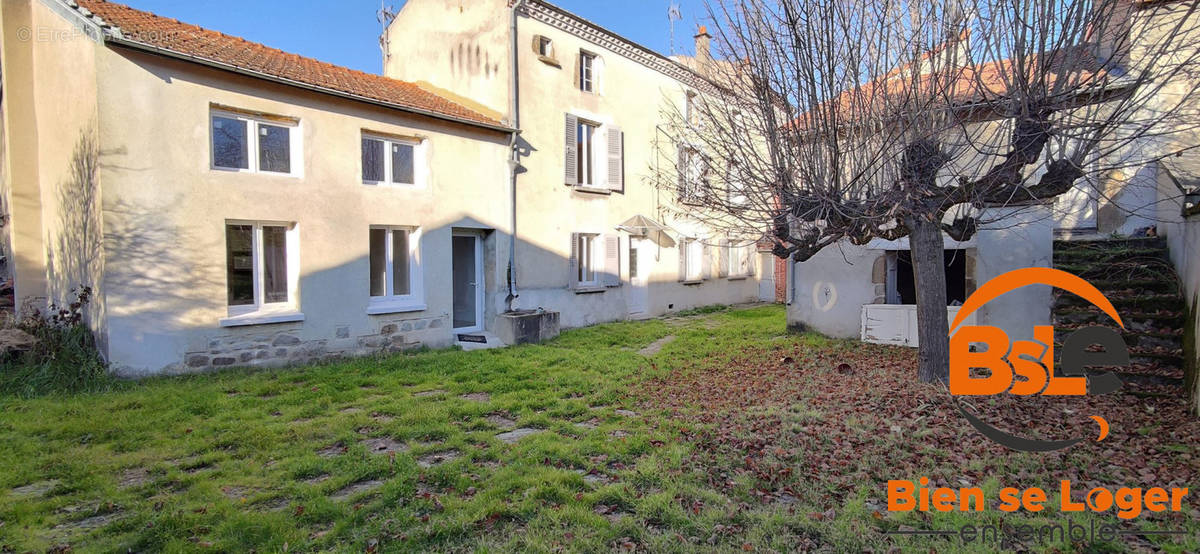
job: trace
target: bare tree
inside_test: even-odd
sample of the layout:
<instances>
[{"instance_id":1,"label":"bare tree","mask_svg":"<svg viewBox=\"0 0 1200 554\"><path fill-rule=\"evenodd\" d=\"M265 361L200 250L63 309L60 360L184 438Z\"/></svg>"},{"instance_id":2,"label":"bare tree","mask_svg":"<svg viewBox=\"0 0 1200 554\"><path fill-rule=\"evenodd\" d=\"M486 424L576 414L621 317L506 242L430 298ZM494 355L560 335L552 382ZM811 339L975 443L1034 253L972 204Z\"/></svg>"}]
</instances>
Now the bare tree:
<instances>
[{"instance_id":1,"label":"bare tree","mask_svg":"<svg viewBox=\"0 0 1200 554\"><path fill-rule=\"evenodd\" d=\"M708 7L719 56L702 67L707 79L685 110L672 110L667 132L679 155L663 185L679 189L687 214L732 233L755 234L773 241L776 256L802 261L842 240L861 246L873 239L910 238L918 307L920 378L927 382L948 379L948 345L943 233L964 241L983 225L1004 225L997 215L1048 201L1079 186L1098 196L1106 189L1089 185L1095 178L1176 154L1195 145L1197 72L1200 41L1196 2L1136 2L1129 0L974 0L847 2L840 0L722 0Z\"/></svg>"}]
</instances>

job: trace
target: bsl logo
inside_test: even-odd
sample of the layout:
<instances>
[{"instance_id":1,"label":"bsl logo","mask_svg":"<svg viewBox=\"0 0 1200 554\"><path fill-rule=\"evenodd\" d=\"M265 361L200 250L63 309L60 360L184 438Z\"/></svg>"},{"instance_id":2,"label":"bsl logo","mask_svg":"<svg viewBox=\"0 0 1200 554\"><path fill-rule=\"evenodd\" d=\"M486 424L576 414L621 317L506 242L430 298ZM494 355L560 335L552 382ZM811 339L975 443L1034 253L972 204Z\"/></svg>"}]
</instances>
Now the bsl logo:
<instances>
[{"instance_id":1,"label":"bsl logo","mask_svg":"<svg viewBox=\"0 0 1200 554\"><path fill-rule=\"evenodd\" d=\"M1117 391L1122 382L1111 372L1086 376L1085 368L1091 366L1120 366L1129 364L1129 351L1119 333L1109 328L1096 326L1076 330L1065 339L1060 356L1060 370L1056 375L1054 360L1054 329L1050 326L1034 326L1033 340L1011 340L1003 330L990 326L960 326L968 316L993 299L1024 286L1044 284L1076 294L1099 308L1124 329L1124 324L1109 300L1090 283L1070 273L1050 268L1026 268L1003 274L986 283L967 299L950 326L949 392L956 396L988 396L1007 392L1014 395L1073 396L1104 394ZM988 425L958 403L960 412L980 433L1001 444L1021 451L1049 451L1065 448L1084 440L1079 438L1059 441L1041 441L1013 435ZM1099 441L1107 435L1109 423L1099 416L1091 416L1100 426ZM972 375L971 369L987 369L987 375ZM1100 345L1104 351L1088 351L1092 345Z\"/></svg>"}]
</instances>

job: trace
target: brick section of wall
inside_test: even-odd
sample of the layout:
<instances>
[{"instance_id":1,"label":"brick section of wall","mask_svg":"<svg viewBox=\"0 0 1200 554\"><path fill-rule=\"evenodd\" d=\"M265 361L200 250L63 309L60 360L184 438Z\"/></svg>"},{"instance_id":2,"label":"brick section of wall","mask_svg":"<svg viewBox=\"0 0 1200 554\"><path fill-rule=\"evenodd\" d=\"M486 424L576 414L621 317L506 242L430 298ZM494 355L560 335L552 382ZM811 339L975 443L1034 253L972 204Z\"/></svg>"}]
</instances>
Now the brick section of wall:
<instances>
[{"instance_id":1,"label":"brick section of wall","mask_svg":"<svg viewBox=\"0 0 1200 554\"><path fill-rule=\"evenodd\" d=\"M774 262L775 292L775 301L779 303L785 303L787 299L787 261L776 257Z\"/></svg>"}]
</instances>

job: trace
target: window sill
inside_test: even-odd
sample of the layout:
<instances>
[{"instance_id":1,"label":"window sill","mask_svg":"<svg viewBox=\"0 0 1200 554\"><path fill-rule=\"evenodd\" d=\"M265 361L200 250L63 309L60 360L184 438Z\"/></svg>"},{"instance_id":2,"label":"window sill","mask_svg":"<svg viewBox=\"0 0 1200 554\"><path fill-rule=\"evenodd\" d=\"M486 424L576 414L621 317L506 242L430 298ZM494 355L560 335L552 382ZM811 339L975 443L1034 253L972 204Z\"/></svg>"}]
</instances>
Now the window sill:
<instances>
[{"instance_id":1,"label":"window sill","mask_svg":"<svg viewBox=\"0 0 1200 554\"><path fill-rule=\"evenodd\" d=\"M301 322L305 320L304 313L292 311L294 312L284 312L272 313L256 312L229 317L220 319L219 323L221 327L232 327L297 322Z\"/></svg>"},{"instance_id":2,"label":"window sill","mask_svg":"<svg viewBox=\"0 0 1200 554\"><path fill-rule=\"evenodd\" d=\"M690 280L684 280L679 283L686 286L692 286L699 285L703 283L703 279L692 279Z\"/></svg>"},{"instance_id":3,"label":"window sill","mask_svg":"<svg viewBox=\"0 0 1200 554\"><path fill-rule=\"evenodd\" d=\"M554 58L543 55L538 55L538 60L546 64L557 68L561 68L561 64Z\"/></svg>"},{"instance_id":4,"label":"window sill","mask_svg":"<svg viewBox=\"0 0 1200 554\"><path fill-rule=\"evenodd\" d=\"M379 303L367 306L366 313L369 315L380 315L423 311L427 310L427 305L423 304L393 303Z\"/></svg>"},{"instance_id":5,"label":"window sill","mask_svg":"<svg viewBox=\"0 0 1200 554\"><path fill-rule=\"evenodd\" d=\"M741 275L737 276L731 276L727 277L728 280L733 281L738 281L745 280L749 278L749 276L745 275Z\"/></svg>"},{"instance_id":6,"label":"window sill","mask_svg":"<svg viewBox=\"0 0 1200 554\"><path fill-rule=\"evenodd\" d=\"M583 193L605 195L611 195L613 190L601 187L586 185L574 185L573 188L577 191Z\"/></svg>"},{"instance_id":7,"label":"window sill","mask_svg":"<svg viewBox=\"0 0 1200 554\"><path fill-rule=\"evenodd\" d=\"M225 173L237 173L291 179L299 179L303 177L299 172L280 172L242 168L229 168L217 166L210 166L210 171Z\"/></svg>"},{"instance_id":8,"label":"window sill","mask_svg":"<svg viewBox=\"0 0 1200 554\"><path fill-rule=\"evenodd\" d=\"M603 293L608 288L600 285L588 286L584 286L573 289L574 294L586 294Z\"/></svg>"}]
</instances>

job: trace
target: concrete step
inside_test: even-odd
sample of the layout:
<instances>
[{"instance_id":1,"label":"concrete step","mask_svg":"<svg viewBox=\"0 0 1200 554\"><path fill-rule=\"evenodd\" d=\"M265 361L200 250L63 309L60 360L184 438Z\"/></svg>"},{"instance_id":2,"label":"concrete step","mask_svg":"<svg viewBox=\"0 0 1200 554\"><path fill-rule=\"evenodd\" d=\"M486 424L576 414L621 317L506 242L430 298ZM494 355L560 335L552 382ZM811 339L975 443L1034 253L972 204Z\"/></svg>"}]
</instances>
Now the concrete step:
<instances>
[{"instance_id":1,"label":"concrete step","mask_svg":"<svg viewBox=\"0 0 1200 554\"><path fill-rule=\"evenodd\" d=\"M506 347L508 345L502 341L494 334L490 332L484 331L483 332L465 333L455 333L455 345L460 347L465 351L482 350ZM482 337L485 342L478 342L471 340L461 340L469 337Z\"/></svg>"}]
</instances>

